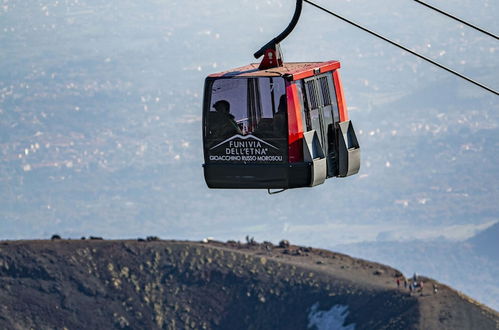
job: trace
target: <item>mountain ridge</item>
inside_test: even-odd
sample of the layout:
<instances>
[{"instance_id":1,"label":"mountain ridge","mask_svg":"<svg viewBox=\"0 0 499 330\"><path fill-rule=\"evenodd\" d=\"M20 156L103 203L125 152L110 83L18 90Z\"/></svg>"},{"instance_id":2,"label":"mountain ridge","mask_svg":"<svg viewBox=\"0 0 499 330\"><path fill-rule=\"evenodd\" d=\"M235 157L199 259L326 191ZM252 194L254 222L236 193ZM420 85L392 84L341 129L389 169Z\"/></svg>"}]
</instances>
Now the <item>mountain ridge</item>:
<instances>
[{"instance_id":1,"label":"mountain ridge","mask_svg":"<svg viewBox=\"0 0 499 330\"><path fill-rule=\"evenodd\" d=\"M396 278L402 276L399 271L388 266L359 259L325 250L282 244L278 247L269 242L259 244L249 239L247 243L233 242L146 241L70 240L0 242L0 327L7 329L35 327L41 329L102 327L124 329L142 328L261 329L269 328L305 329L310 325L313 306L324 312L339 306L348 309L340 325L355 325L355 329L444 329L467 328L494 329L499 323L499 314L488 308L436 281L423 277L425 288L423 293L411 293L402 287L397 289ZM432 293L433 282L438 286L438 294Z\"/></svg>"}]
</instances>

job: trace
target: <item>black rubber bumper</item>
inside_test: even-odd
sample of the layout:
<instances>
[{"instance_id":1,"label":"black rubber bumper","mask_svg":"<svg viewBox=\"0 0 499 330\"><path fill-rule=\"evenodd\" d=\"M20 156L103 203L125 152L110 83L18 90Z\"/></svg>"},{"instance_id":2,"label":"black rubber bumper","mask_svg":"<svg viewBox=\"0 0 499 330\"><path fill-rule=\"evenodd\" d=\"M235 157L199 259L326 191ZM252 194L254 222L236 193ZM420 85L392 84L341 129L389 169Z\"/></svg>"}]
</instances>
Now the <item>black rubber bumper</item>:
<instances>
[{"instance_id":1,"label":"black rubber bumper","mask_svg":"<svg viewBox=\"0 0 499 330\"><path fill-rule=\"evenodd\" d=\"M285 189L303 187L309 187L311 184L311 163L305 163L267 164L242 164L220 163L203 164L205 180L209 188L255 189Z\"/></svg>"}]
</instances>

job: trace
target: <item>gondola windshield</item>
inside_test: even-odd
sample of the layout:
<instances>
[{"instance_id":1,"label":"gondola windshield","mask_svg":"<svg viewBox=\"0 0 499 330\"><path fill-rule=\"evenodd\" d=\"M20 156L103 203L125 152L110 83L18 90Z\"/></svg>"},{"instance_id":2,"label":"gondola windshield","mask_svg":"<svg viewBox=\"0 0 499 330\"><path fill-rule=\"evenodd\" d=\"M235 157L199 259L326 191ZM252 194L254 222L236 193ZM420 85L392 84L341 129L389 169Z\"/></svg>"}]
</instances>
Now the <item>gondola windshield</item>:
<instances>
[{"instance_id":1,"label":"gondola windshield","mask_svg":"<svg viewBox=\"0 0 499 330\"><path fill-rule=\"evenodd\" d=\"M206 153L209 162L258 163L281 163L287 161L287 111L284 79L279 78L258 77L260 78L223 78L214 80L207 87L210 92L209 99L205 104L205 127Z\"/></svg>"}]
</instances>

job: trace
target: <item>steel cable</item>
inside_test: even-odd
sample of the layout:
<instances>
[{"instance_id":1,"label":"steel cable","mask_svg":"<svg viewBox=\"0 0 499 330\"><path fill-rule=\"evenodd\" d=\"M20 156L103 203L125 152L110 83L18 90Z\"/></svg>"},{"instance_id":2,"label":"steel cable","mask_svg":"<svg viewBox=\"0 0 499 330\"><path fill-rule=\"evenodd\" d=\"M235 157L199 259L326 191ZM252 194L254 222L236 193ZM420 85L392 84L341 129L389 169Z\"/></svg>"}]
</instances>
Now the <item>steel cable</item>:
<instances>
[{"instance_id":1,"label":"steel cable","mask_svg":"<svg viewBox=\"0 0 499 330\"><path fill-rule=\"evenodd\" d=\"M499 36L485 30L465 21L442 10L437 8L422 1L418 0L413 0L420 4L425 6L437 12L455 20L485 34L498 40L499 40Z\"/></svg>"},{"instance_id":2,"label":"steel cable","mask_svg":"<svg viewBox=\"0 0 499 330\"><path fill-rule=\"evenodd\" d=\"M431 59L393 41L373 31L335 13L309 0L302 0L305 2L321 10L354 26L389 43L426 61L440 68L461 78L494 94L499 96L499 92L462 74L455 71Z\"/></svg>"}]
</instances>

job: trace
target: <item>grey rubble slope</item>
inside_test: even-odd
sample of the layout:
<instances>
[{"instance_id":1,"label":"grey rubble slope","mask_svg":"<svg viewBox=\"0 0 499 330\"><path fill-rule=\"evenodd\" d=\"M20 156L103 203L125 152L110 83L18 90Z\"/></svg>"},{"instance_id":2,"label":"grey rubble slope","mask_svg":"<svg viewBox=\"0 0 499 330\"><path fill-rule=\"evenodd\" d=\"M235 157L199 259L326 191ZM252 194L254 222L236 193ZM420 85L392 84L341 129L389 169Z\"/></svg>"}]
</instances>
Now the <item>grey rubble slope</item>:
<instances>
[{"instance_id":1,"label":"grey rubble slope","mask_svg":"<svg viewBox=\"0 0 499 330\"><path fill-rule=\"evenodd\" d=\"M18 241L0 242L0 329L84 329L121 329L306 329L308 324L308 310L318 301L322 311L337 304L348 305L350 312L344 324L355 323L357 329L497 329L499 322L499 314L441 285L438 295L410 296L406 291L395 289L395 276L399 275L398 271L386 266L322 250L292 246L280 248L268 244L208 243L168 241L139 242L135 241L85 241L59 240L55 241Z\"/></svg>"}]
</instances>

